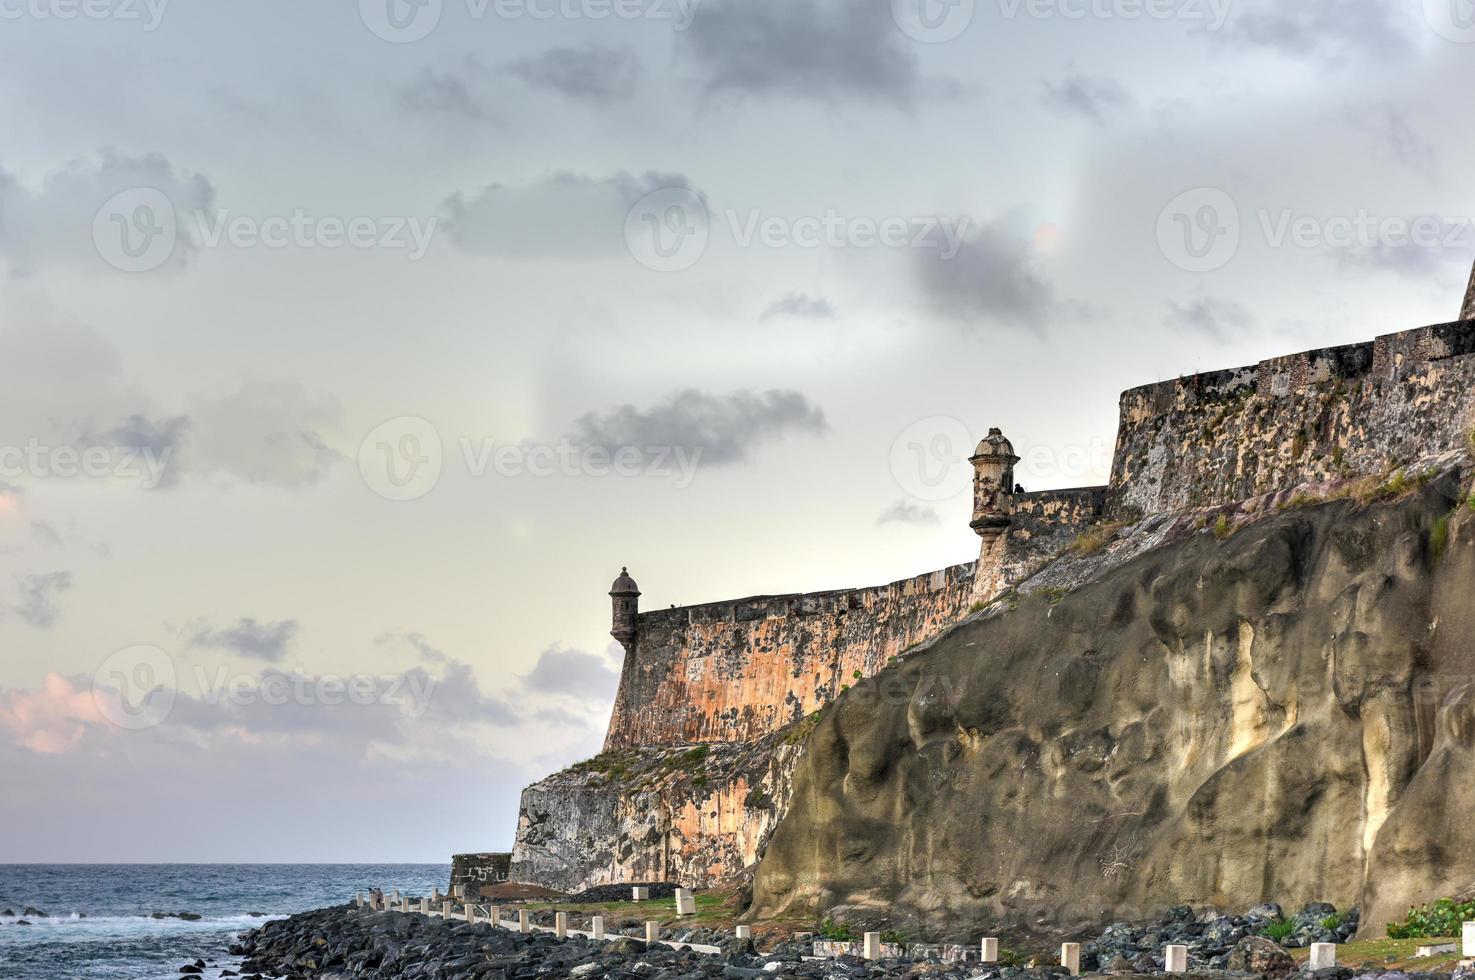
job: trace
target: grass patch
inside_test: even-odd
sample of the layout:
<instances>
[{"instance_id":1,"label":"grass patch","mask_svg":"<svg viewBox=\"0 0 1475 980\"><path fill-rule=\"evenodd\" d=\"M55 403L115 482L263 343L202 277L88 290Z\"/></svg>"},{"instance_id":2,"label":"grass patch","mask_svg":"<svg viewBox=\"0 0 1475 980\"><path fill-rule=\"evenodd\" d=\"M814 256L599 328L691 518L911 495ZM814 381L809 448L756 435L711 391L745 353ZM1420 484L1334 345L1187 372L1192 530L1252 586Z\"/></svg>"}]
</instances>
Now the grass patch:
<instances>
[{"instance_id":1,"label":"grass patch","mask_svg":"<svg viewBox=\"0 0 1475 980\"><path fill-rule=\"evenodd\" d=\"M1325 930L1330 931L1334 931L1342 925L1343 921L1343 917L1339 914L1333 914L1321 919L1319 925Z\"/></svg>"},{"instance_id":2,"label":"grass patch","mask_svg":"<svg viewBox=\"0 0 1475 980\"><path fill-rule=\"evenodd\" d=\"M1097 524L1089 528L1076 537L1069 547L1072 552L1080 557L1096 553L1114 540L1123 526L1121 522L1111 521Z\"/></svg>"},{"instance_id":3,"label":"grass patch","mask_svg":"<svg viewBox=\"0 0 1475 980\"><path fill-rule=\"evenodd\" d=\"M982 599L971 604L968 611L970 615L982 611L990 604ZM1475 493L1472 493L1471 500L1472 509L1475 509Z\"/></svg>"},{"instance_id":4,"label":"grass patch","mask_svg":"<svg viewBox=\"0 0 1475 980\"><path fill-rule=\"evenodd\" d=\"M1071 590L1064 587L1043 587L1037 590L1039 595L1046 599L1051 606L1057 605Z\"/></svg>"},{"instance_id":5,"label":"grass patch","mask_svg":"<svg viewBox=\"0 0 1475 980\"><path fill-rule=\"evenodd\" d=\"M1278 943L1282 943L1286 939L1293 935L1296 930L1295 921L1286 919L1280 919L1267 924L1261 931L1261 935Z\"/></svg>"},{"instance_id":6,"label":"grass patch","mask_svg":"<svg viewBox=\"0 0 1475 980\"><path fill-rule=\"evenodd\" d=\"M1312 493L1300 492L1277 505L1277 511L1281 512L1313 506L1323 502L1321 498Z\"/></svg>"},{"instance_id":7,"label":"grass patch","mask_svg":"<svg viewBox=\"0 0 1475 980\"><path fill-rule=\"evenodd\" d=\"M1436 520L1430 532L1430 551L1437 562L1442 559L1448 548L1450 533L1450 515L1444 515Z\"/></svg>"},{"instance_id":8,"label":"grass patch","mask_svg":"<svg viewBox=\"0 0 1475 980\"><path fill-rule=\"evenodd\" d=\"M1234 526L1230 521L1228 515L1220 514L1213 525L1213 532L1216 538L1221 541L1225 540L1233 534L1235 530Z\"/></svg>"},{"instance_id":9,"label":"grass patch","mask_svg":"<svg viewBox=\"0 0 1475 980\"><path fill-rule=\"evenodd\" d=\"M853 932L849 926L828 918L819 926L818 935L823 940L835 942L853 942L857 941Z\"/></svg>"},{"instance_id":10,"label":"grass patch","mask_svg":"<svg viewBox=\"0 0 1475 980\"><path fill-rule=\"evenodd\" d=\"M1430 938L1402 939L1382 939L1358 940L1338 945L1337 950L1338 965L1358 970L1363 968L1392 971L1448 972L1462 958L1459 951L1422 958L1414 958L1417 946L1430 944ZM1309 959L1309 948L1287 950L1298 963L1303 964ZM1459 943L1459 939L1448 939L1443 941Z\"/></svg>"}]
</instances>

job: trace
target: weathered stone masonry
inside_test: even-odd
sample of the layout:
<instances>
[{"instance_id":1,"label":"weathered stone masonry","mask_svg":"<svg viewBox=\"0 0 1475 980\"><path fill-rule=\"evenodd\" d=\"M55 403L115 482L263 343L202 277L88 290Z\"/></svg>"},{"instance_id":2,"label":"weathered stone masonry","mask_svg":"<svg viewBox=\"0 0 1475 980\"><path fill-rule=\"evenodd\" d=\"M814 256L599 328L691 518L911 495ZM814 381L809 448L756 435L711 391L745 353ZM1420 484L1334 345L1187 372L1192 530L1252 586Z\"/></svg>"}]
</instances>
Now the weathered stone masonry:
<instances>
[{"instance_id":1,"label":"weathered stone masonry","mask_svg":"<svg viewBox=\"0 0 1475 980\"><path fill-rule=\"evenodd\" d=\"M1475 324L1465 321L1381 336L1372 342L1310 351L1267 360L1256 365L1198 375L1132 389L1122 394L1120 422L1107 503L1108 517L1122 519L1226 504L1305 483L1380 473L1388 467L1461 447L1470 429L1475 362Z\"/></svg>"}]
</instances>

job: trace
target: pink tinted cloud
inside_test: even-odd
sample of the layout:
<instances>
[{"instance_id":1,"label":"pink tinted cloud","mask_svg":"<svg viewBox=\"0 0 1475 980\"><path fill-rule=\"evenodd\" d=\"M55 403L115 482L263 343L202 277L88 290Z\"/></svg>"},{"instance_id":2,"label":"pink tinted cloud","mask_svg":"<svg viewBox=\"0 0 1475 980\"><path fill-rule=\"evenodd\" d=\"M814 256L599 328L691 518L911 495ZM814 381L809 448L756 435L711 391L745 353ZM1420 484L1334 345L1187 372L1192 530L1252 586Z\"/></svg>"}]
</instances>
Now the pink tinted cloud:
<instances>
[{"instance_id":1,"label":"pink tinted cloud","mask_svg":"<svg viewBox=\"0 0 1475 980\"><path fill-rule=\"evenodd\" d=\"M7 732L18 746L43 754L61 754L72 748L81 740L89 725L105 725L105 720L90 690L59 674L49 672L39 690L33 692L20 689L0 690L0 730Z\"/></svg>"}]
</instances>

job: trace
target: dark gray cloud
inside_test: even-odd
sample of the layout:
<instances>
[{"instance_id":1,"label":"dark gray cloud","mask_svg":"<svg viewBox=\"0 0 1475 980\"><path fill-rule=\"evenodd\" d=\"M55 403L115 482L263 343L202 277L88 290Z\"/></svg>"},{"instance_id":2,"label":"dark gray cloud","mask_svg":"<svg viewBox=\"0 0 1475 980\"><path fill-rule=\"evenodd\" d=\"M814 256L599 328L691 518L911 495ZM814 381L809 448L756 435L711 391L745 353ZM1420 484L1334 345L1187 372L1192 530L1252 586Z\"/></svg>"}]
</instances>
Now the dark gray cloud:
<instances>
[{"instance_id":1,"label":"dark gray cloud","mask_svg":"<svg viewBox=\"0 0 1475 980\"><path fill-rule=\"evenodd\" d=\"M509 62L504 69L532 87L553 91L569 98L597 103L607 103L629 100L634 94L641 70L638 58L631 48L590 45L582 47L554 47L540 54Z\"/></svg>"},{"instance_id":2,"label":"dark gray cloud","mask_svg":"<svg viewBox=\"0 0 1475 980\"><path fill-rule=\"evenodd\" d=\"M204 626L198 627L188 641L192 647L223 650L242 656L274 663L281 661L299 633L300 625L296 618L273 622L263 622L251 617L243 617L235 625L220 629Z\"/></svg>"},{"instance_id":3,"label":"dark gray cloud","mask_svg":"<svg viewBox=\"0 0 1475 980\"><path fill-rule=\"evenodd\" d=\"M1212 297L1201 290L1186 303L1167 301L1168 311L1164 321L1172 328L1194 332L1221 341L1243 334L1254 326L1254 318L1247 307L1237 301Z\"/></svg>"},{"instance_id":4,"label":"dark gray cloud","mask_svg":"<svg viewBox=\"0 0 1475 980\"><path fill-rule=\"evenodd\" d=\"M619 671L608 658L583 651L555 646L543 651L531 671L521 679L528 690L586 700L605 707L613 700L619 681Z\"/></svg>"},{"instance_id":5,"label":"dark gray cloud","mask_svg":"<svg viewBox=\"0 0 1475 980\"><path fill-rule=\"evenodd\" d=\"M484 92L486 85L486 72L474 58L453 69L426 69L399 91L400 103L412 113L448 117L479 122L498 122L498 117L488 104Z\"/></svg>"},{"instance_id":6,"label":"dark gray cloud","mask_svg":"<svg viewBox=\"0 0 1475 980\"><path fill-rule=\"evenodd\" d=\"M1420 245L1405 242L1398 244L1383 242L1362 247L1336 249L1332 254L1336 263L1349 272L1370 271L1391 273L1412 280L1444 281L1453 269L1467 269L1475 252L1475 229L1463 219L1465 223L1457 226L1443 221L1443 230L1438 234L1446 240L1441 244Z\"/></svg>"},{"instance_id":7,"label":"dark gray cloud","mask_svg":"<svg viewBox=\"0 0 1475 980\"><path fill-rule=\"evenodd\" d=\"M1437 155L1433 145L1421 133L1409 111L1390 102L1356 112L1353 120L1382 138L1397 161L1411 170L1430 179L1436 179L1438 175Z\"/></svg>"},{"instance_id":8,"label":"dark gray cloud","mask_svg":"<svg viewBox=\"0 0 1475 980\"><path fill-rule=\"evenodd\" d=\"M1116 80L1106 76L1088 77L1073 70L1059 82L1044 81L1043 104L1059 112L1080 115L1099 125L1104 125L1114 113L1130 107L1133 103L1131 96Z\"/></svg>"},{"instance_id":9,"label":"dark gray cloud","mask_svg":"<svg viewBox=\"0 0 1475 980\"><path fill-rule=\"evenodd\" d=\"M1040 270L1029 245L996 225L977 225L967 234L956 254L949 258L941 249L921 248L913 250L917 277L926 302L938 314L969 325L989 323L1040 330L1059 306L1054 287Z\"/></svg>"},{"instance_id":10,"label":"dark gray cloud","mask_svg":"<svg viewBox=\"0 0 1475 980\"><path fill-rule=\"evenodd\" d=\"M1294 3L1265 0L1255 7L1236 6L1222 29L1212 36L1234 45L1266 48L1293 57L1315 61L1336 67L1359 66L1401 59L1415 52L1414 42L1408 28L1418 19L1401 0L1298 0Z\"/></svg>"},{"instance_id":11,"label":"dark gray cloud","mask_svg":"<svg viewBox=\"0 0 1475 980\"><path fill-rule=\"evenodd\" d=\"M682 36L691 62L708 92L830 100L860 98L910 107L922 87L915 53L893 19L888 3L871 0L708 0Z\"/></svg>"},{"instance_id":12,"label":"dark gray cloud","mask_svg":"<svg viewBox=\"0 0 1475 980\"><path fill-rule=\"evenodd\" d=\"M884 509L875 521L877 525L896 523L923 525L938 525L941 521L940 516L934 508L919 505L911 501L901 500Z\"/></svg>"},{"instance_id":13,"label":"dark gray cloud","mask_svg":"<svg viewBox=\"0 0 1475 980\"><path fill-rule=\"evenodd\" d=\"M812 297L806 293L792 292L771 303L760 316L759 320L766 320L778 317L790 317L810 319L834 319L835 312L831 304L822 297Z\"/></svg>"},{"instance_id":14,"label":"dark gray cloud","mask_svg":"<svg viewBox=\"0 0 1475 980\"><path fill-rule=\"evenodd\" d=\"M663 188L685 188L702 198L684 175L649 172L637 177L621 172L603 179L560 171L534 183L519 185L491 184L469 194L458 192L444 201L442 226L457 246L467 252L509 258L590 258L626 253L625 222L632 206L646 195Z\"/></svg>"},{"instance_id":15,"label":"dark gray cloud","mask_svg":"<svg viewBox=\"0 0 1475 980\"><path fill-rule=\"evenodd\" d=\"M61 613L56 604L56 597L72 588L73 578L70 572L57 571L48 573L21 575L17 577L16 600L12 608L24 622L35 628L46 629L56 625Z\"/></svg>"},{"instance_id":16,"label":"dark gray cloud","mask_svg":"<svg viewBox=\"0 0 1475 980\"><path fill-rule=\"evenodd\" d=\"M588 413L576 420L574 438L579 444L605 447L613 454L623 447L672 447L700 457L701 463L722 464L745 460L762 442L793 432L818 436L829 431L821 408L810 403L804 395L794 390L771 390L759 393L744 390L720 396L687 388L670 396L664 403L643 410L627 404L600 414Z\"/></svg>"},{"instance_id":17,"label":"dark gray cloud","mask_svg":"<svg viewBox=\"0 0 1475 980\"><path fill-rule=\"evenodd\" d=\"M147 455L145 462L157 467L158 478L146 480L149 489L166 488L177 485L181 470L178 461L184 438L190 427L190 419L184 415L152 420L141 414L135 414L127 417L121 424L102 432L90 432L84 435L83 441L90 445L113 449L123 448L137 450Z\"/></svg>"}]
</instances>

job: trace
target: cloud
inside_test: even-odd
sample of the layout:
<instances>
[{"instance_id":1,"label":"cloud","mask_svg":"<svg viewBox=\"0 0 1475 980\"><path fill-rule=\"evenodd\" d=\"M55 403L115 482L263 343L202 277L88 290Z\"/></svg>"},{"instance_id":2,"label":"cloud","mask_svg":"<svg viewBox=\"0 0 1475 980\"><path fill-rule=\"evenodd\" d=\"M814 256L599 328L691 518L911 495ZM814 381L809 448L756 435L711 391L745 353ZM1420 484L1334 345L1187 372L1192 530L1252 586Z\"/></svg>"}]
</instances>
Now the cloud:
<instances>
[{"instance_id":1,"label":"cloud","mask_svg":"<svg viewBox=\"0 0 1475 980\"><path fill-rule=\"evenodd\" d=\"M745 460L761 443L792 431L821 437L829 430L822 409L810 403L804 395L794 390L771 390L759 393L744 390L721 396L687 388L670 396L664 403L643 410L627 403L598 415L590 412L576 420L574 440L582 445L603 447L613 453L624 447L650 448L663 447L679 448L700 458L703 463L720 465Z\"/></svg>"},{"instance_id":2,"label":"cloud","mask_svg":"<svg viewBox=\"0 0 1475 980\"><path fill-rule=\"evenodd\" d=\"M465 120L484 122L498 122L498 116L487 106L477 91L477 77L485 72L476 62L470 61L460 69L440 70L427 68L400 90L399 99L403 107L415 114L443 115Z\"/></svg>"},{"instance_id":3,"label":"cloud","mask_svg":"<svg viewBox=\"0 0 1475 980\"><path fill-rule=\"evenodd\" d=\"M578 650L554 646L542 652L532 670L521 679L528 690L549 694L586 699L602 708L607 708L612 702L618 687L620 674L609 658Z\"/></svg>"},{"instance_id":4,"label":"cloud","mask_svg":"<svg viewBox=\"0 0 1475 980\"><path fill-rule=\"evenodd\" d=\"M104 205L122 192L141 189L161 192L173 206L178 239L164 268L184 268L199 247L188 232L193 224L188 215L212 208L215 189L204 176L180 171L161 153L133 156L107 150L94 159L74 162L66 168L46 175L35 190L0 170L0 253L17 275L30 275L53 268L97 272L110 271L94 238L94 223ZM112 233L105 214L100 233Z\"/></svg>"},{"instance_id":5,"label":"cloud","mask_svg":"<svg viewBox=\"0 0 1475 980\"><path fill-rule=\"evenodd\" d=\"M901 500L886 509L877 517L876 525L882 525L893 523L899 523L921 525L940 525L940 517L934 508L920 506L910 501Z\"/></svg>"},{"instance_id":6,"label":"cloud","mask_svg":"<svg viewBox=\"0 0 1475 980\"><path fill-rule=\"evenodd\" d=\"M28 625L40 629L49 629L59 620L60 612L56 605L56 597L72 588L73 578L70 572L59 571L48 573L17 576L17 599L12 608Z\"/></svg>"},{"instance_id":7,"label":"cloud","mask_svg":"<svg viewBox=\"0 0 1475 980\"><path fill-rule=\"evenodd\" d=\"M157 479L151 482L150 489L177 485L180 469L175 463L184 437L191 421L183 415L153 421L138 413L127 417L121 424L101 433L87 432L81 440L88 445L109 448L124 448L138 450L148 455L145 462L153 461L159 468Z\"/></svg>"},{"instance_id":8,"label":"cloud","mask_svg":"<svg viewBox=\"0 0 1475 980\"><path fill-rule=\"evenodd\" d=\"M48 306L17 303L0 320L0 445L26 446L32 439L44 445L135 451L112 454L110 465L120 478L145 488L175 486L187 474L225 477L247 483L302 489L312 486L344 458L327 443L342 415L335 399L309 393L300 382L290 379L246 379L233 394L189 400L184 411L164 409L126 380L119 351L89 326L59 315Z\"/></svg>"},{"instance_id":9,"label":"cloud","mask_svg":"<svg viewBox=\"0 0 1475 980\"><path fill-rule=\"evenodd\" d=\"M222 474L246 483L300 490L314 485L345 457L327 444L323 431L337 427L342 413L335 398L311 395L300 382L289 379L247 379L236 392L221 398L198 398L191 403L189 413L192 430L189 440L190 467L204 472Z\"/></svg>"},{"instance_id":10,"label":"cloud","mask_svg":"<svg viewBox=\"0 0 1475 980\"><path fill-rule=\"evenodd\" d=\"M936 313L969 324L985 321L1035 330L1041 330L1059 306L1053 285L1038 268L1035 256L1028 245L995 225L975 225L964 239L956 255L947 258L940 249L913 249L916 274L926 302Z\"/></svg>"},{"instance_id":11,"label":"cloud","mask_svg":"<svg viewBox=\"0 0 1475 980\"><path fill-rule=\"evenodd\" d=\"M916 55L892 18L889 4L870 0L714 0L708 0L684 35L690 60L708 92L830 100L858 99L884 102L904 108L913 104L921 88Z\"/></svg>"},{"instance_id":12,"label":"cloud","mask_svg":"<svg viewBox=\"0 0 1475 980\"><path fill-rule=\"evenodd\" d=\"M1256 8L1238 8L1214 37L1232 45L1264 48L1286 55L1337 67L1356 66L1397 60L1414 53L1414 41L1403 25L1409 21L1402 0L1299 0L1295 4L1269 0Z\"/></svg>"},{"instance_id":13,"label":"cloud","mask_svg":"<svg viewBox=\"0 0 1475 980\"><path fill-rule=\"evenodd\" d=\"M632 206L648 194L664 188L686 188L701 196L683 175L648 172L638 178L622 172L606 178L595 178L561 171L532 184L518 185L490 184L469 195L457 192L443 202L443 226L457 246L470 253L509 258L588 258L625 254L625 220Z\"/></svg>"},{"instance_id":14,"label":"cloud","mask_svg":"<svg viewBox=\"0 0 1475 980\"><path fill-rule=\"evenodd\" d=\"M1169 311L1164 320L1170 327L1197 333L1223 342L1244 333L1254 326L1255 320L1247 307L1237 301L1208 296L1201 288L1186 304L1168 300Z\"/></svg>"},{"instance_id":15,"label":"cloud","mask_svg":"<svg viewBox=\"0 0 1475 980\"><path fill-rule=\"evenodd\" d=\"M1437 153L1433 145L1419 131L1412 118L1412 113L1391 102L1370 106L1358 105L1347 117L1353 125L1382 140L1395 160L1410 170L1432 180L1437 178L1439 169Z\"/></svg>"},{"instance_id":16,"label":"cloud","mask_svg":"<svg viewBox=\"0 0 1475 980\"><path fill-rule=\"evenodd\" d=\"M70 679L55 673L48 673L37 691L0 688L0 731L6 732L15 744L36 753L50 755L66 752L80 741L90 726L102 726L105 722L88 686L78 679Z\"/></svg>"},{"instance_id":17,"label":"cloud","mask_svg":"<svg viewBox=\"0 0 1475 980\"><path fill-rule=\"evenodd\" d=\"M631 48L591 45L583 47L554 47L540 54L509 62L504 69L531 87L553 91L572 99L602 104L632 99L640 73L640 63Z\"/></svg>"},{"instance_id":18,"label":"cloud","mask_svg":"<svg viewBox=\"0 0 1475 980\"><path fill-rule=\"evenodd\" d=\"M234 625L220 630L205 626L198 627L189 642L192 647L223 650L242 656L274 663L281 661L296 638L301 625L295 618L273 622L262 622L250 617L243 617Z\"/></svg>"},{"instance_id":19,"label":"cloud","mask_svg":"<svg viewBox=\"0 0 1475 980\"><path fill-rule=\"evenodd\" d=\"M811 297L806 293L792 292L771 303L759 317L760 321L780 317L791 317L809 319L833 319L836 313L830 303L822 297Z\"/></svg>"},{"instance_id":20,"label":"cloud","mask_svg":"<svg viewBox=\"0 0 1475 980\"><path fill-rule=\"evenodd\" d=\"M1111 115L1134 104L1130 94L1114 79L1105 76L1088 77L1072 70L1060 83L1044 81L1043 104L1061 113L1079 115L1103 126Z\"/></svg>"}]
</instances>

